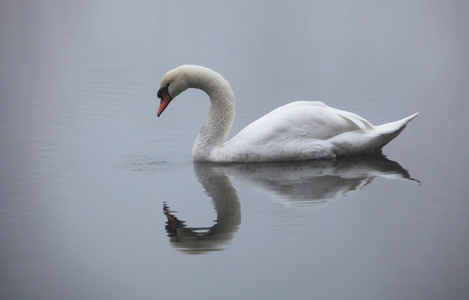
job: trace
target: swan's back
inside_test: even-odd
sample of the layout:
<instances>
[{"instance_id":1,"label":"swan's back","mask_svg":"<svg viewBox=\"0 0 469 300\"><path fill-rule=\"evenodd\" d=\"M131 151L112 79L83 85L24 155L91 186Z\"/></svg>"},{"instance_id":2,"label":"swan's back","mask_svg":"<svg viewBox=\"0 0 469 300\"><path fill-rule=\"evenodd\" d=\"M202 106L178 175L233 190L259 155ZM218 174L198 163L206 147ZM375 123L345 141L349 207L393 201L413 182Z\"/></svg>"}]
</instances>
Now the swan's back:
<instances>
[{"instance_id":1,"label":"swan's back","mask_svg":"<svg viewBox=\"0 0 469 300\"><path fill-rule=\"evenodd\" d=\"M398 134L409 120L403 124L388 125L385 131L379 130L380 126L376 127L363 118L355 114L329 107L321 102L298 101L280 107L250 124L229 141L225 143L217 154L217 160L224 161L273 161L333 158L339 155L348 155L361 154L378 150Z\"/></svg>"}]
</instances>

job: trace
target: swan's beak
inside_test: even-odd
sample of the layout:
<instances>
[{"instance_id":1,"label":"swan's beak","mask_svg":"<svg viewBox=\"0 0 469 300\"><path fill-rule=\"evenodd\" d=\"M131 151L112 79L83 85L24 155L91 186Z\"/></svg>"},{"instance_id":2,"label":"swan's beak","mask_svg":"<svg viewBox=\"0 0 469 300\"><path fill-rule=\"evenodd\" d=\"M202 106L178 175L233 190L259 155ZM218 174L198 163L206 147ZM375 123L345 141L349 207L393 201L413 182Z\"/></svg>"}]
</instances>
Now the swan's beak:
<instances>
[{"instance_id":1,"label":"swan's beak","mask_svg":"<svg viewBox=\"0 0 469 300\"><path fill-rule=\"evenodd\" d=\"M171 96L165 93L161 93L161 100L158 112L157 113L158 118L161 114L166 108L172 99Z\"/></svg>"}]
</instances>

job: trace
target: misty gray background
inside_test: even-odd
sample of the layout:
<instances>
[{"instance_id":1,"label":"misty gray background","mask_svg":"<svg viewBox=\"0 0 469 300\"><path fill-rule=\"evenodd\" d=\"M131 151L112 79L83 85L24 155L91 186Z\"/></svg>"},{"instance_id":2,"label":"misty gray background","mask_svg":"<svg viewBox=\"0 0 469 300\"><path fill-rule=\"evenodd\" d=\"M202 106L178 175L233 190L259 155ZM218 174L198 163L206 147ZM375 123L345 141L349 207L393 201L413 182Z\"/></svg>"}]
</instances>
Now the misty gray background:
<instances>
[{"instance_id":1,"label":"misty gray background","mask_svg":"<svg viewBox=\"0 0 469 300\"><path fill-rule=\"evenodd\" d=\"M95 1L0 1L0 299L346 299L467 299L469 295L469 193L468 183L469 5L464 1L233 1ZM197 64L212 68L224 76L235 90L237 113L230 137L260 116L281 105L296 100L322 100L328 105L360 114L374 124L393 121L419 111L420 115L383 151L392 162L356 161L254 166L196 166L191 161L192 144L207 113L209 101L203 92L192 90L184 93L157 119L159 80L167 71L182 64ZM163 204L179 219L187 222L178 242L167 234Z\"/></svg>"}]
</instances>

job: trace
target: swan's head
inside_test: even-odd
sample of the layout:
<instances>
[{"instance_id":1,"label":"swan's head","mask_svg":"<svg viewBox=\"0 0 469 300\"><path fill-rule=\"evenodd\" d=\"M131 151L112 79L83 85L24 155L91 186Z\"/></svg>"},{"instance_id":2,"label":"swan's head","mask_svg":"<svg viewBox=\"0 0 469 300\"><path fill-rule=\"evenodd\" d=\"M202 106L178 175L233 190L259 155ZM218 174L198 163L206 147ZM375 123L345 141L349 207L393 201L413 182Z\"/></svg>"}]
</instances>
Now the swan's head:
<instances>
[{"instance_id":1,"label":"swan's head","mask_svg":"<svg viewBox=\"0 0 469 300\"><path fill-rule=\"evenodd\" d=\"M181 66L166 73L162 79L160 84L160 88L157 95L161 100L160 101L159 111L158 109L157 116L159 117L173 99L189 87L188 78L187 74L184 71L184 66Z\"/></svg>"}]
</instances>

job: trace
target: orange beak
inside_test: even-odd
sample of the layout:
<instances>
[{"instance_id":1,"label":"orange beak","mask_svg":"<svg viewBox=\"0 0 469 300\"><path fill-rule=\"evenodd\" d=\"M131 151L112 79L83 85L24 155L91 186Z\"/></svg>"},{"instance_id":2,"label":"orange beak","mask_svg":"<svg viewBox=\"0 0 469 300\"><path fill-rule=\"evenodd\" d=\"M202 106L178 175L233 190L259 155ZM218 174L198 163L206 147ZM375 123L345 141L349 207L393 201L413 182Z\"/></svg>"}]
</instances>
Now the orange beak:
<instances>
[{"instance_id":1,"label":"orange beak","mask_svg":"<svg viewBox=\"0 0 469 300\"><path fill-rule=\"evenodd\" d=\"M158 112L157 113L158 118L161 114L166 108L172 99L171 96L165 93L161 93L161 100Z\"/></svg>"}]
</instances>

